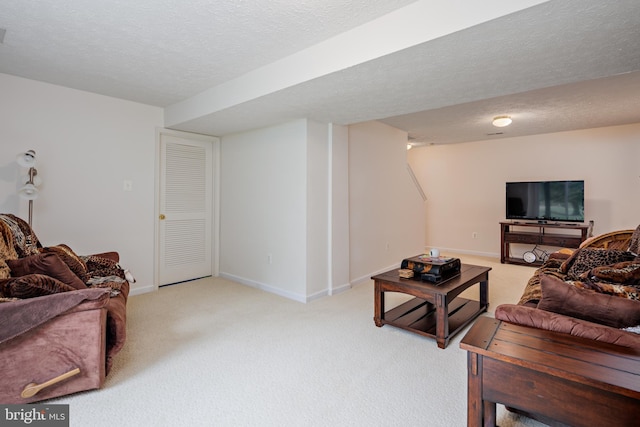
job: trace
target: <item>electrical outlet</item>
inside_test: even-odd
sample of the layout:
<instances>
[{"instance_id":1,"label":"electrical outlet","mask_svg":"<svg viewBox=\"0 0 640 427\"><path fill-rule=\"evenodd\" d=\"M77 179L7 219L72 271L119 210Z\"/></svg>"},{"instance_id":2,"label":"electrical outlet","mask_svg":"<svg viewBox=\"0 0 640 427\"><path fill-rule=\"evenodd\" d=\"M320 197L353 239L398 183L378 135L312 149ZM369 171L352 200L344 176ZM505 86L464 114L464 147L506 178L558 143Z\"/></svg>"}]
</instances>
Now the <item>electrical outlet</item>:
<instances>
[{"instance_id":1,"label":"electrical outlet","mask_svg":"<svg viewBox=\"0 0 640 427\"><path fill-rule=\"evenodd\" d=\"M476 239L478 238L478 234L477 232L473 232L472 235L472 239Z\"/></svg>"},{"instance_id":2,"label":"electrical outlet","mask_svg":"<svg viewBox=\"0 0 640 427\"><path fill-rule=\"evenodd\" d=\"M123 191L132 191L133 189L133 184L131 180L124 180L123 185Z\"/></svg>"},{"instance_id":3,"label":"electrical outlet","mask_svg":"<svg viewBox=\"0 0 640 427\"><path fill-rule=\"evenodd\" d=\"M267 260L268 264L272 264L272 255L270 254L267 255Z\"/></svg>"},{"instance_id":4,"label":"electrical outlet","mask_svg":"<svg viewBox=\"0 0 640 427\"><path fill-rule=\"evenodd\" d=\"M386 243L386 251L389 251L390 249L390 244L388 243Z\"/></svg>"}]
</instances>

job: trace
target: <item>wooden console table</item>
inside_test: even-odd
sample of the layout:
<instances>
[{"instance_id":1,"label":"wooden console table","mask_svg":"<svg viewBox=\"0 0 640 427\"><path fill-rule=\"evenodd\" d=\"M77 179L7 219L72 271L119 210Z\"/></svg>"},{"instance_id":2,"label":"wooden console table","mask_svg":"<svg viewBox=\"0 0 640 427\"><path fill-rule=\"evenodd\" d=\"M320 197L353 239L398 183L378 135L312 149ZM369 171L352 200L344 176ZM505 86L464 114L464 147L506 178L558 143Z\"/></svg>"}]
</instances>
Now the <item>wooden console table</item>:
<instances>
[{"instance_id":1,"label":"wooden console table","mask_svg":"<svg viewBox=\"0 0 640 427\"><path fill-rule=\"evenodd\" d=\"M467 350L468 390L468 426L496 426L496 403L503 404L513 410L552 426L590 427L595 426L633 426L640 420L640 350L554 332L512 324L487 317L480 317L461 341L460 348Z\"/></svg>"},{"instance_id":2,"label":"wooden console table","mask_svg":"<svg viewBox=\"0 0 640 427\"><path fill-rule=\"evenodd\" d=\"M501 263L508 263L525 265L540 266L543 262L537 261L530 263L526 263L523 259L510 256L510 244L514 243L521 244L541 245L571 248L577 248L587 237L589 226L584 224L558 224L542 223L520 222L500 222L501 234ZM545 233L546 230L572 230L577 232L572 234L562 233ZM515 230L514 227L523 227L528 229L528 231ZM532 228L537 228L537 231L531 231Z\"/></svg>"}]
</instances>

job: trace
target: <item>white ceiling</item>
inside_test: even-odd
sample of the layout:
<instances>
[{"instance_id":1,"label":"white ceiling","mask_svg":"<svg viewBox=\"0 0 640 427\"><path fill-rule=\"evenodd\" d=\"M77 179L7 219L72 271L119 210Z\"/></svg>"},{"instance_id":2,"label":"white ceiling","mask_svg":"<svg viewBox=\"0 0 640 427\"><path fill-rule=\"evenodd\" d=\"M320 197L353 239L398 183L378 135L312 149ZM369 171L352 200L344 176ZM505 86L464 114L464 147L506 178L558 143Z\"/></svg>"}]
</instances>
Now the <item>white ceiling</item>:
<instances>
[{"instance_id":1,"label":"white ceiling","mask_svg":"<svg viewBox=\"0 0 640 427\"><path fill-rule=\"evenodd\" d=\"M66 0L62 1L18 0L0 2L0 28L7 29L0 51L0 72L167 108L167 127L217 136L303 117L342 125L377 119L408 132L416 142L439 143L470 141L640 122L640 0L568 0L534 1L464 0L215 0ZM490 126L491 117L508 113L515 119L512 126L500 129Z\"/></svg>"}]
</instances>

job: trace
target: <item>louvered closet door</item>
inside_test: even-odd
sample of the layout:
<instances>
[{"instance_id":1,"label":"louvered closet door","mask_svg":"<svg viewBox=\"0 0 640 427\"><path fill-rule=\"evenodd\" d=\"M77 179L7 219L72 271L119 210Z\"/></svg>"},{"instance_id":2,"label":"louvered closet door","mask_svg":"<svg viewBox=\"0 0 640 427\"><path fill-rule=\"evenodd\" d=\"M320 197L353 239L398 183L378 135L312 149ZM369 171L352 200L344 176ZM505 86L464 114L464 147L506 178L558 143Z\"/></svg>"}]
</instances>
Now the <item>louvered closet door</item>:
<instances>
[{"instance_id":1,"label":"louvered closet door","mask_svg":"<svg viewBox=\"0 0 640 427\"><path fill-rule=\"evenodd\" d=\"M160 138L159 211L159 282L160 286L212 275L212 190L213 148L211 142L194 140L162 134Z\"/></svg>"}]
</instances>

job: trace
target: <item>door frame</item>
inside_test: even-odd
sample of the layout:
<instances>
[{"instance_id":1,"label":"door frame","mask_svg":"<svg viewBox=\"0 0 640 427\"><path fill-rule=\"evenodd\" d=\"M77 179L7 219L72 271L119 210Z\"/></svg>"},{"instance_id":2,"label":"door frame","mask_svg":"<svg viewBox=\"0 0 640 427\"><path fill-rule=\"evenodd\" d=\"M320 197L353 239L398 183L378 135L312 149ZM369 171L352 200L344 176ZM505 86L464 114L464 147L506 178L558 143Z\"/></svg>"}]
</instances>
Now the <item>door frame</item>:
<instances>
[{"instance_id":1,"label":"door frame","mask_svg":"<svg viewBox=\"0 0 640 427\"><path fill-rule=\"evenodd\" d=\"M163 128L156 128L155 166L154 189L154 265L153 291L159 290L159 262L160 226L159 222L160 208L160 172L161 168L160 161L161 139L162 135L172 136L200 141L210 142L212 145L212 175L213 179L212 192L212 211L211 238L212 246L211 254L212 276L217 277L219 273L220 223L220 138L213 136L192 133Z\"/></svg>"}]
</instances>

